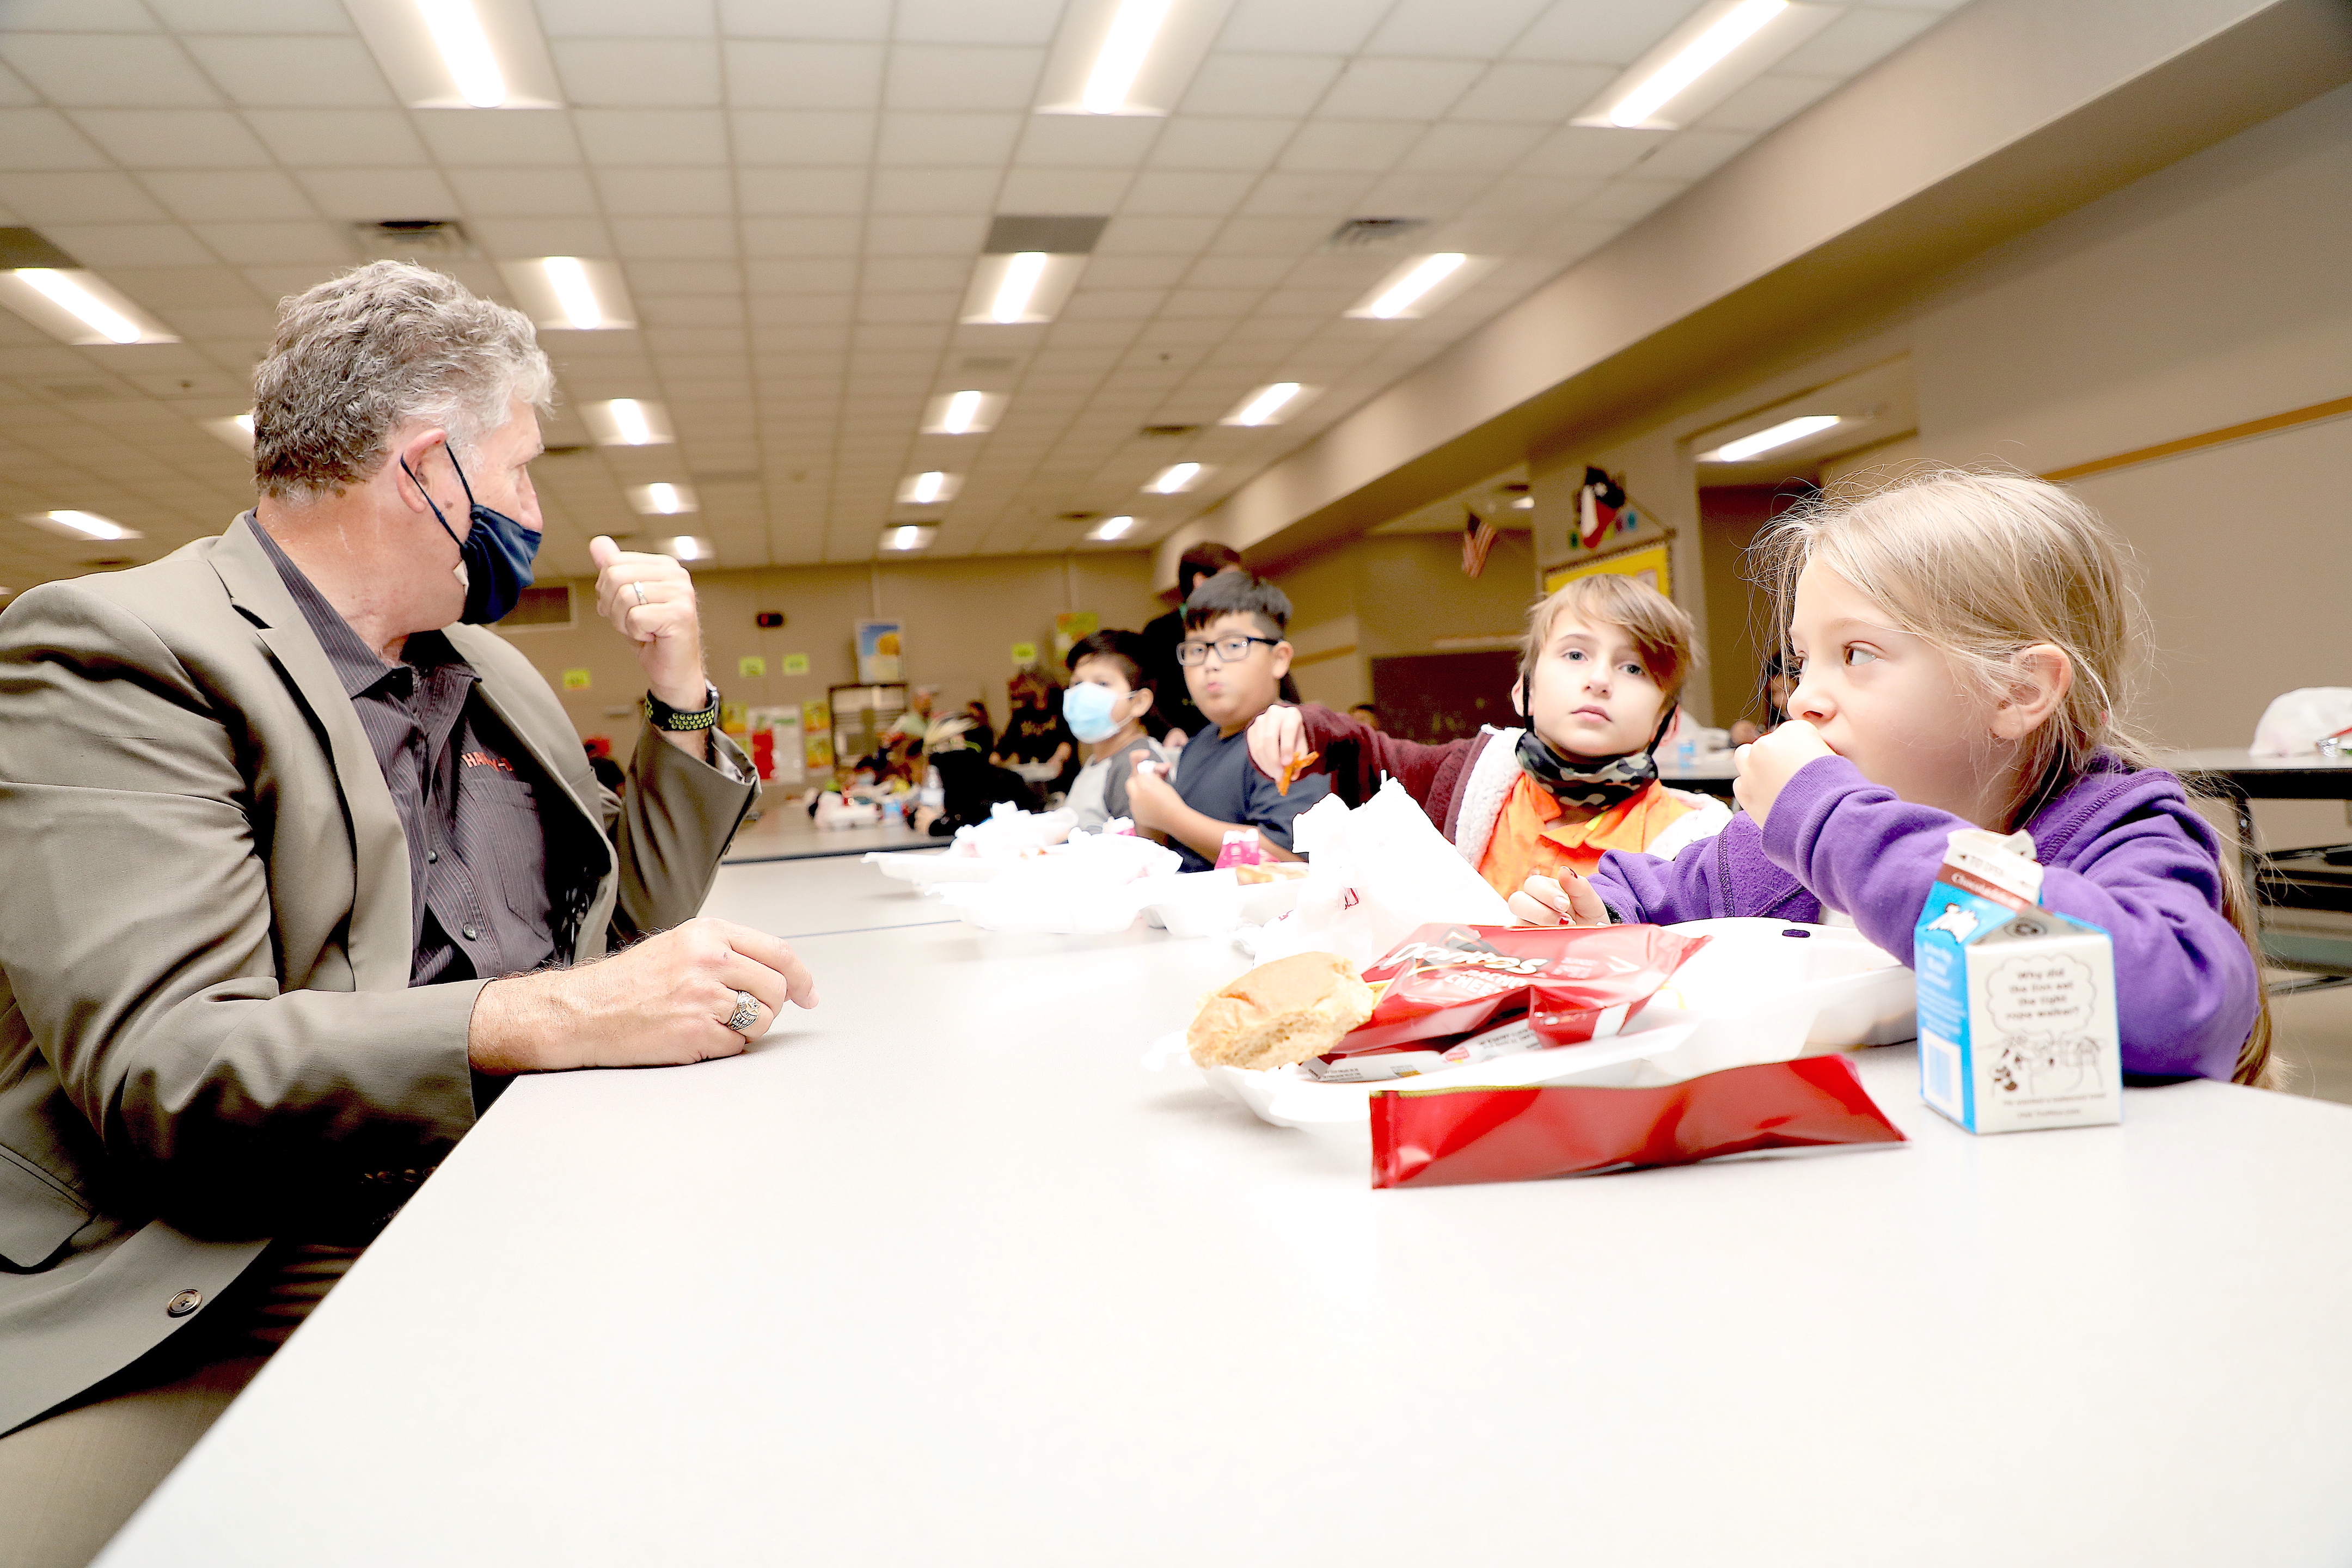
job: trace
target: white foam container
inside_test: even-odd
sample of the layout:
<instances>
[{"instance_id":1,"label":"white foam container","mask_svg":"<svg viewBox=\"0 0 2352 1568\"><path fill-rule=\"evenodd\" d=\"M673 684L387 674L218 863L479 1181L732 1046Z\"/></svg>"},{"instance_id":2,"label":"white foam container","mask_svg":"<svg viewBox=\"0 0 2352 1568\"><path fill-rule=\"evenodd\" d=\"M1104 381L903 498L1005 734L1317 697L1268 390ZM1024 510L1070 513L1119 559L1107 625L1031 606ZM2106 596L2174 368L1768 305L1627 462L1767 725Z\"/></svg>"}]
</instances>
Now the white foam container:
<instances>
[{"instance_id":1,"label":"white foam container","mask_svg":"<svg viewBox=\"0 0 2352 1568\"><path fill-rule=\"evenodd\" d=\"M925 888L937 883L987 881L998 876L1015 862L955 855L943 850L870 852L863 857L864 863L877 867L886 877Z\"/></svg>"},{"instance_id":2,"label":"white foam container","mask_svg":"<svg viewBox=\"0 0 2352 1568\"><path fill-rule=\"evenodd\" d=\"M1296 908L1304 879L1287 879L1244 887L1231 868L1151 879L1140 904L1148 921L1179 937L1223 935L1244 924L1263 924Z\"/></svg>"}]
</instances>

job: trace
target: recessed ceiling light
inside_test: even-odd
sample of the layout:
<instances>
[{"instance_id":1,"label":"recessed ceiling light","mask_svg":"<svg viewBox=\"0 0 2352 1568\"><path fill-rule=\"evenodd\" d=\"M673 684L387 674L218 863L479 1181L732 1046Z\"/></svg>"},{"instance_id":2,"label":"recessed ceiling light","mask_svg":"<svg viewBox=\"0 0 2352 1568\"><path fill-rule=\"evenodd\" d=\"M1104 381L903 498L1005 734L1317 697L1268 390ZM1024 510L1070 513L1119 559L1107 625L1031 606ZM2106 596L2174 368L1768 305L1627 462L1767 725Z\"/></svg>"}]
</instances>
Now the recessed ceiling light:
<instances>
[{"instance_id":1,"label":"recessed ceiling light","mask_svg":"<svg viewBox=\"0 0 2352 1568\"><path fill-rule=\"evenodd\" d=\"M627 287L618 267L611 261L572 256L551 256L499 261L499 268L520 306L542 328L569 331L622 331L635 326Z\"/></svg>"},{"instance_id":2,"label":"recessed ceiling light","mask_svg":"<svg viewBox=\"0 0 2352 1568\"><path fill-rule=\"evenodd\" d=\"M1179 494L1191 489L1206 471L1204 466L1196 462L1184 462L1167 467L1159 472L1144 488L1147 492L1166 495Z\"/></svg>"},{"instance_id":3,"label":"recessed ceiling light","mask_svg":"<svg viewBox=\"0 0 2352 1568\"><path fill-rule=\"evenodd\" d=\"M1046 269L1047 255L1042 252L1021 252L1009 258L990 309L990 320L1001 324L1016 323L1028 319L1031 303Z\"/></svg>"},{"instance_id":4,"label":"recessed ceiling light","mask_svg":"<svg viewBox=\"0 0 2352 1568\"><path fill-rule=\"evenodd\" d=\"M200 421L202 426L224 443L250 457L254 449L254 415L249 412L231 416L212 418Z\"/></svg>"},{"instance_id":5,"label":"recessed ceiling light","mask_svg":"<svg viewBox=\"0 0 2352 1568\"><path fill-rule=\"evenodd\" d=\"M1699 455L1698 460L1713 462L1740 462L1799 441L1842 423L1839 416L1809 416L1790 418Z\"/></svg>"},{"instance_id":6,"label":"recessed ceiling light","mask_svg":"<svg viewBox=\"0 0 2352 1568\"><path fill-rule=\"evenodd\" d=\"M118 541L142 538L141 533L94 512L79 510L60 509L34 515L30 520L57 531L77 538L100 541Z\"/></svg>"},{"instance_id":7,"label":"recessed ceiling light","mask_svg":"<svg viewBox=\"0 0 2352 1568\"><path fill-rule=\"evenodd\" d=\"M1082 107L1090 114L1117 114L1126 108L1128 97L1170 11L1171 0L1121 0L1104 43L1097 56L1081 95Z\"/></svg>"},{"instance_id":8,"label":"recessed ceiling light","mask_svg":"<svg viewBox=\"0 0 2352 1568\"><path fill-rule=\"evenodd\" d=\"M469 105L478 108L497 108L506 102L508 92L504 75L470 0L415 0L435 44L460 94Z\"/></svg>"},{"instance_id":9,"label":"recessed ceiling light","mask_svg":"<svg viewBox=\"0 0 2352 1568\"><path fill-rule=\"evenodd\" d=\"M959 319L966 323L1000 326L1044 323L1052 321L1070 296L1088 258L1081 251L1049 251L1033 246L1015 251L984 252L979 259Z\"/></svg>"},{"instance_id":10,"label":"recessed ceiling light","mask_svg":"<svg viewBox=\"0 0 2352 1568\"><path fill-rule=\"evenodd\" d=\"M1220 423L1239 426L1260 426L1279 423L1306 389L1298 383L1282 382L1257 388Z\"/></svg>"},{"instance_id":11,"label":"recessed ceiling light","mask_svg":"<svg viewBox=\"0 0 2352 1568\"><path fill-rule=\"evenodd\" d=\"M68 342L94 345L173 342L180 341L89 271L76 267L18 267L0 275L8 285L4 296L12 309Z\"/></svg>"},{"instance_id":12,"label":"recessed ceiling light","mask_svg":"<svg viewBox=\"0 0 2352 1568\"><path fill-rule=\"evenodd\" d=\"M962 390L934 399L929 416L923 426L925 433L960 435L985 433L992 428L996 410L1003 401L1001 397L975 390Z\"/></svg>"},{"instance_id":13,"label":"recessed ceiling light","mask_svg":"<svg viewBox=\"0 0 2352 1568\"><path fill-rule=\"evenodd\" d=\"M1644 125L1663 107L1788 8L1788 0L1741 0L1679 52L1636 84L1610 108L1606 119L1613 125L1629 128Z\"/></svg>"},{"instance_id":14,"label":"recessed ceiling light","mask_svg":"<svg viewBox=\"0 0 2352 1568\"><path fill-rule=\"evenodd\" d=\"M1522 495L1512 500L1508 504L1510 510L1532 510L1536 505L1532 496Z\"/></svg>"},{"instance_id":15,"label":"recessed ceiling light","mask_svg":"<svg viewBox=\"0 0 2352 1568\"><path fill-rule=\"evenodd\" d=\"M604 324L604 314L585 269L578 258L568 257L549 257L541 264L570 325L580 330L593 330Z\"/></svg>"},{"instance_id":16,"label":"recessed ceiling light","mask_svg":"<svg viewBox=\"0 0 2352 1568\"><path fill-rule=\"evenodd\" d=\"M1088 539L1099 542L1110 542L1123 538L1133 530L1138 520L1129 515L1118 515L1105 519L1087 535Z\"/></svg>"},{"instance_id":17,"label":"recessed ceiling light","mask_svg":"<svg viewBox=\"0 0 2352 1568\"><path fill-rule=\"evenodd\" d=\"M138 342L142 332L138 323L95 295L68 272L47 268L16 268L16 277L116 344Z\"/></svg>"},{"instance_id":18,"label":"recessed ceiling light","mask_svg":"<svg viewBox=\"0 0 2352 1568\"><path fill-rule=\"evenodd\" d=\"M905 552L918 551L928 547L935 534L935 530L919 525L902 525L884 530L879 547L887 552Z\"/></svg>"},{"instance_id":19,"label":"recessed ceiling light","mask_svg":"<svg viewBox=\"0 0 2352 1568\"><path fill-rule=\"evenodd\" d=\"M933 469L913 475L903 480L898 493L898 500L901 504L919 506L940 505L951 500L960 487L961 476Z\"/></svg>"},{"instance_id":20,"label":"recessed ceiling light","mask_svg":"<svg viewBox=\"0 0 2352 1568\"><path fill-rule=\"evenodd\" d=\"M1440 285L1458 272L1469 259L1464 253L1437 253L1420 258L1399 275L1395 275L1363 303L1346 313L1355 317L1388 320L1405 316Z\"/></svg>"},{"instance_id":21,"label":"recessed ceiling light","mask_svg":"<svg viewBox=\"0 0 2352 1568\"><path fill-rule=\"evenodd\" d=\"M668 444L673 438L665 407L660 403L629 397L581 405L583 415L599 444L612 446L641 446Z\"/></svg>"},{"instance_id":22,"label":"recessed ceiling light","mask_svg":"<svg viewBox=\"0 0 2352 1568\"><path fill-rule=\"evenodd\" d=\"M692 513L698 510L698 500L692 486L671 482L658 482L632 488L627 493L633 508L641 514L665 516Z\"/></svg>"},{"instance_id":23,"label":"recessed ceiling light","mask_svg":"<svg viewBox=\"0 0 2352 1568\"><path fill-rule=\"evenodd\" d=\"M711 541L704 536L679 535L658 542L657 550L683 563L707 561L714 558L715 551Z\"/></svg>"}]
</instances>

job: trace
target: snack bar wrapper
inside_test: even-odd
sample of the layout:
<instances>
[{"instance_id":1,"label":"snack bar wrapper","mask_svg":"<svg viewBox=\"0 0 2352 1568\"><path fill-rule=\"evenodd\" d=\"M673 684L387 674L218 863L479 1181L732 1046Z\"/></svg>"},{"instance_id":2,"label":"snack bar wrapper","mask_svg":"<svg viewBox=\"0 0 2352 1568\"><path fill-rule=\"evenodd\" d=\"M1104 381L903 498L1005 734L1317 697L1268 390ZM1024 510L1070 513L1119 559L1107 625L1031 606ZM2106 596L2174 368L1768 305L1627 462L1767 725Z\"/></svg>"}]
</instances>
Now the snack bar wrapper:
<instances>
[{"instance_id":1,"label":"snack bar wrapper","mask_svg":"<svg viewBox=\"0 0 2352 1568\"><path fill-rule=\"evenodd\" d=\"M1376 1187L1428 1186L1535 1179L1616 1169L1678 1164L1765 1150L1906 1141L1867 1095L1852 1063L1843 1056L1822 1056L1728 1068L1657 1088L1605 1088L1573 1085L1384 1090L1371 1097L1372 1184Z\"/></svg>"},{"instance_id":2,"label":"snack bar wrapper","mask_svg":"<svg viewBox=\"0 0 2352 1568\"><path fill-rule=\"evenodd\" d=\"M1654 926L1522 928L1442 924L1423 925L1361 974L1379 998L1373 1015L1316 1063L1317 1076L1337 1082L1398 1076L1400 1071L1429 1070L1461 1037L1517 1021L1530 1037L1518 1048L1546 1048L1612 1037L1643 1007L1681 964L1709 941Z\"/></svg>"}]
</instances>

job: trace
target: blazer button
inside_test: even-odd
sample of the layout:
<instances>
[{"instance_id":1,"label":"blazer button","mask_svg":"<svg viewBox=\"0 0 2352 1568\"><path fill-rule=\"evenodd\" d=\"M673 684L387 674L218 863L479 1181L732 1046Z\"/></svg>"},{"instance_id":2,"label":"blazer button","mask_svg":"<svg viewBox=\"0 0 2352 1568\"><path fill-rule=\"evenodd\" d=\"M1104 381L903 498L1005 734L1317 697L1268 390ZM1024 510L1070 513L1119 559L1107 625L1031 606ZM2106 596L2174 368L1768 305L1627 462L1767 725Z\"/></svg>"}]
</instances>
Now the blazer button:
<instances>
[{"instance_id":1,"label":"blazer button","mask_svg":"<svg viewBox=\"0 0 2352 1568\"><path fill-rule=\"evenodd\" d=\"M479 935L479 929L477 925L468 923L462 928L462 933L467 940L478 940Z\"/></svg>"},{"instance_id":2,"label":"blazer button","mask_svg":"<svg viewBox=\"0 0 2352 1568\"><path fill-rule=\"evenodd\" d=\"M180 1291L171 1298L166 1307L167 1316L176 1319L184 1317L194 1312L202 1305L204 1298L200 1290L190 1289Z\"/></svg>"}]
</instances>

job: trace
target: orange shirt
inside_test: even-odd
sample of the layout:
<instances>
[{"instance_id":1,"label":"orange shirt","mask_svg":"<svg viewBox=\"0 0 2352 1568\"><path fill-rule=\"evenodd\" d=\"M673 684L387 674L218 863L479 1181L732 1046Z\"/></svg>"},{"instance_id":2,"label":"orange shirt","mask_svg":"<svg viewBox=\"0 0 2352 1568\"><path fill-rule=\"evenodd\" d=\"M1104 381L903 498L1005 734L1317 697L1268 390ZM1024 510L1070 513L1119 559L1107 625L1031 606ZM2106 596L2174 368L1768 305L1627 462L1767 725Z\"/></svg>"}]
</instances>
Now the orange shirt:
<instances>
[{"instance_id":1,"label":"orange shirt","mask_svg":"<svg viewBox=\"0 0 2352 1568\"><path fill-rule=\"evenodd\" d=\"M1694 809L1654 779L1642 792L1596 816L1579 822L1563 822L1564 809L1552 794L1523 772L1503 805L1478 868L1481 877L1506 897L1519 890L1529 875L1559 876L1563 869L1587 875L1596 868L1603 853L1612 849L1643 850L1675 820Z\"/></svg>"}]
</instances>

